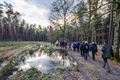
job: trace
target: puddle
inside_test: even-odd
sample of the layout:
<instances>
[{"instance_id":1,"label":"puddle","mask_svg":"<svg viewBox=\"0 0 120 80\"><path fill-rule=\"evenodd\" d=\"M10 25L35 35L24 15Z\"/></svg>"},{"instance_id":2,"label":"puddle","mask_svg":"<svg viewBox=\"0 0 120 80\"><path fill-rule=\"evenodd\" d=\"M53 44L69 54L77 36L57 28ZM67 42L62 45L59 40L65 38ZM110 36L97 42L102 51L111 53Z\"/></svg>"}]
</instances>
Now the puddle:
<instances>
[{"instance_id":1,"label":"puddle","mask_svg":"<svg viewBox=\"0 0 120 80\"><path fill-rule=\"evenodd\" d=\"M63 60L61 55L60 57L60 53L56 52L53 53L49 58L49 55L48 57L46 53L37 51L38 52L35 52L31 57L30 55L26 56L26 59L24 63L22 63L18 66L20 71L21 69L24 71L25 71L33 67L36 68L43 73L50 73L55 72L55 71L59 66L59 68L63 68L70 67L70 62L68 58L66 57L64 60L64 67L63 64Z\"/></svg>"},{"instance_id":2,"label":"puddle","mask_svg":"<svg viewBox=\"0 0 120 80\"><path fill-rule=\"evenodd\" d=\"M0 64L0 70L8 63L5 61L4 62Z\"/></svg>"}]
</instances>

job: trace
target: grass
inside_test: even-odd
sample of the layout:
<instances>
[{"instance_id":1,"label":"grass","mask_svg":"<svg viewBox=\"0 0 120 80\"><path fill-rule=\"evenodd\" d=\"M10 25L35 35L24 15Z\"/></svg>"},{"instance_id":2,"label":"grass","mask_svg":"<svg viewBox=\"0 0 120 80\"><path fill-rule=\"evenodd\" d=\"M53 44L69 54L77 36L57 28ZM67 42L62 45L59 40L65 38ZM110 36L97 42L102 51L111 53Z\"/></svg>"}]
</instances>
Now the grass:
<instances>
[{"instance_id":1,"label":"grass","mask_svg":"<svg viewBox=\"0 0 120 80\"><path fill-rule=\"evenodd\" d=\"M43 75L41 80L49 80L51 76L51 74L45 74Z\"/></svg>"},{"instance_id":2,"label":"grass","mask_svg":"<svg viewBox=\"0 0 120 80\"><path fill-rule=\"evenodd\" d=\"M34 48L30 49L29 50L29 54L32 55L33 55L33 53L40 49L40 45L38 44L32 47Z\"/></svg>"},{"instance_id":3,"label":"grass","mask_svg":"<svg viewBox=\"0 0 120 80\"><path fill-rule=\"evenodd\" d=\"M9 58L12 54L13 56L13 51L17 49L17 51L26 49L30 47L35 45L39 45L41 43L39 42L25 41L18 41L20 42L12 41L0 41L0 62L4 62L2 61L6 58ZM28 44L29 47L27 47ZM17 53L16 51L15 53Z\"/></svg>"},{"instance_id":4,"label":"grass","mask_svg":"<svg viewBox=\"0 0 120 80\"><path fill-rule=\"evenodd\" d=\"M21 46L24 46L30 44L35 44L39 42L26 41L0 41L0 47L4 47L15 46L19 46L17 47Z\"/></svg>"},{"instance_id":5,"label":"grass","mask_svg":"<svg viewBox=\"0 0 120 80\"><path fill-rule=\"evenodd\" d=\"M41 74L43 73L39 72L36 68L30 68L29 70L25 71L25 72L21 70L22 71L17 71L16 75L15 75L9 80L41 80ZM21 78L21 76L22 76L22 77Z\"/></svg>"},{"instance_id":6,"label":"grass","mask_svg":"<svg viewBox=\"0 0 120 80\"><path fill-rule=\"evenodd\" d=\"M57 72L61 74L64 70L63 68L57 68L56 71Z\"/></svg>"},{"instance_id":7,"label":"grass","mask_svg":"<svg viewBox=\"0 0 120 80\"><path fill-rule=\"evenodd\" d=\"M21 41L17 42L13 41L14 42L10 41L6 42L7 41L3 41L1 42L0 40L0 56L1 54L1 53L5 53L6 52L7 53L9 51L13 51L11 50L17 49L21 47L23 47L27 45L31 45L38 44L38 42L33 42L27 41L23 41L19 42Z\"/></svg>"},{"instance_id":8,"label":"grass","mask_svg":"<svg viewBox=\"0 0 120 80\"><path fill-rule=\"evenodd\" d=\"M61 74L63 73L64 69L62 68L57 68L55 73L52 74L48 73L50 74L45 74L43 75L41 80L64 80L62 79L61 78ZM54 74L54 75L53 76L53 74Z\"/></svg>"}]
</instances>

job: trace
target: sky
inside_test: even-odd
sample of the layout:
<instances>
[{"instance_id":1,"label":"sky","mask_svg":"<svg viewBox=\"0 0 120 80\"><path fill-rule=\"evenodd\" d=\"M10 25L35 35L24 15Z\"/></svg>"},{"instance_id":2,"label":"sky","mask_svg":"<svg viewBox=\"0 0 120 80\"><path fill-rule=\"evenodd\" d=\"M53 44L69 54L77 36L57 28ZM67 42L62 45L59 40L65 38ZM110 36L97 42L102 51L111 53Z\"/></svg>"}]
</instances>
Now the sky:
<instances>
[{"instance_id":1,"label":"sky","mask_svg":"<svg viewBox=\"0 0 120 80\"><path fill-rule=\"evenodd\" d=\"M50 11L50 5L52 1L53 0L0 0L0 4L1 3L4 1L5 1L12 4L15 11L17 11L21 13L21 18L27 20L25 21L31 24L35 24L40 25L44 27L44 26L48 26L49 24L49 18L48 20Z\"/></svg>"}]
</instances>

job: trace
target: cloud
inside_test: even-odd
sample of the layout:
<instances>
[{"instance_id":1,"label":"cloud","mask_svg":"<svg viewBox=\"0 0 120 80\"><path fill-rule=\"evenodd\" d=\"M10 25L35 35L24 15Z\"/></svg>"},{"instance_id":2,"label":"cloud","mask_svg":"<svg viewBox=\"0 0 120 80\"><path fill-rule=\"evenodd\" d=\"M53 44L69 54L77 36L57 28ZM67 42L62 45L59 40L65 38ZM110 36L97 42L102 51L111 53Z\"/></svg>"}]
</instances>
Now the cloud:
<instances>
[{"instance_id":1,"label":"cloud","mask_svg":"<svg viewBox=\"0 0 120 80\"><path fill-rule=\"evenodd\" d=\"M49 16L49 8L46 8L48 7L41 5L43 6L38 6L39 3L33 3L35 2L32 3L32 0L31 1L30 3L29 1L31 0L4 0L12 4L14 8L14 10L20 12L22 14L21 17L22 18L26 20L26 22L33 24L35 24L45 26L49 25L48 14Z\"/></svg>"}]
</instances>

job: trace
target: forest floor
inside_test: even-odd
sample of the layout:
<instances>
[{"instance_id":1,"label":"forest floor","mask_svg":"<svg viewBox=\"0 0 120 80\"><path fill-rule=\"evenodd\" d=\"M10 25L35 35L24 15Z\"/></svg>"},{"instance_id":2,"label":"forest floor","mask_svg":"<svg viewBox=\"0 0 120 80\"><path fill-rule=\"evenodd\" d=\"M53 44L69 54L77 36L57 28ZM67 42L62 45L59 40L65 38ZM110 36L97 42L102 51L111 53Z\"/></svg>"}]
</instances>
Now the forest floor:
<instances>
[{"instance_id":1,"label":"forest floor","mask_svg":"<svg viewBox=\"0 0 120 80\"><path fill-rule=\"evenodd\" d=\"M96 56L96 61L94 61L93 62L91 53L89 53L90 55L88 58L88 60L86 60L80 55L81 54L73 51L68 50L68 56L73 60L71 61L76 62L76 66L75 64L73 67L65 69L61 74L55 75L53 76L52 74L52 79L44 79L47 80L120 80L120 63L118 63L112 60L109 60L109 62L111 71L109 74L107 68L103 68L103 61L101 57L101 53L100 49ZM1 61L2 59L6 59L5 60L19 54L22 50L23 51L27 49L31 49L35 44L38 44L38 42L20 42L14 43L0 42L0 57ZM46 44L45 42L44 44ZM43 78L42 80L44 80Z\"/></svg>"},{"instance_id":2,"label":"forest floor","mask_svg":"<svg viewBox=\"0 0 120 80\"><path fill-rule=\"evenodd\" d=\"M34 42L29 42L25 41L27 42L21 41L23 42L0 42L0 62L4 60L6 60L14 56L27 49L29 49L33 47L35 43L36 45L37 41L36 43Z\"/></svg>"},{"instance_id":3,"label":"forest floor","mask_svg":"<svg viewBox=\"0 0 120 80\"><path fill-rule=\"evenodd\" d=\"M101 57L101 53L100 55L101 52L97 53L96 57L96 61L93 61L91 57L93 56L89 55L91 56L87 59L89 60L86 60L82 57L81 57L80 53L75 52L71 51L67 52L69 53L69 57L70 55L73 59L73 60L77 62L77 69L71 70L72 71L68 70L65 70L62 76L64 79L65 80L120 80L120 63L117 63L113 61L109 60L110 68L111 68L111 72L109 74L107 70L107 69L102 67L103 65L103 61Z\"/></svg>"}]
</instances>

